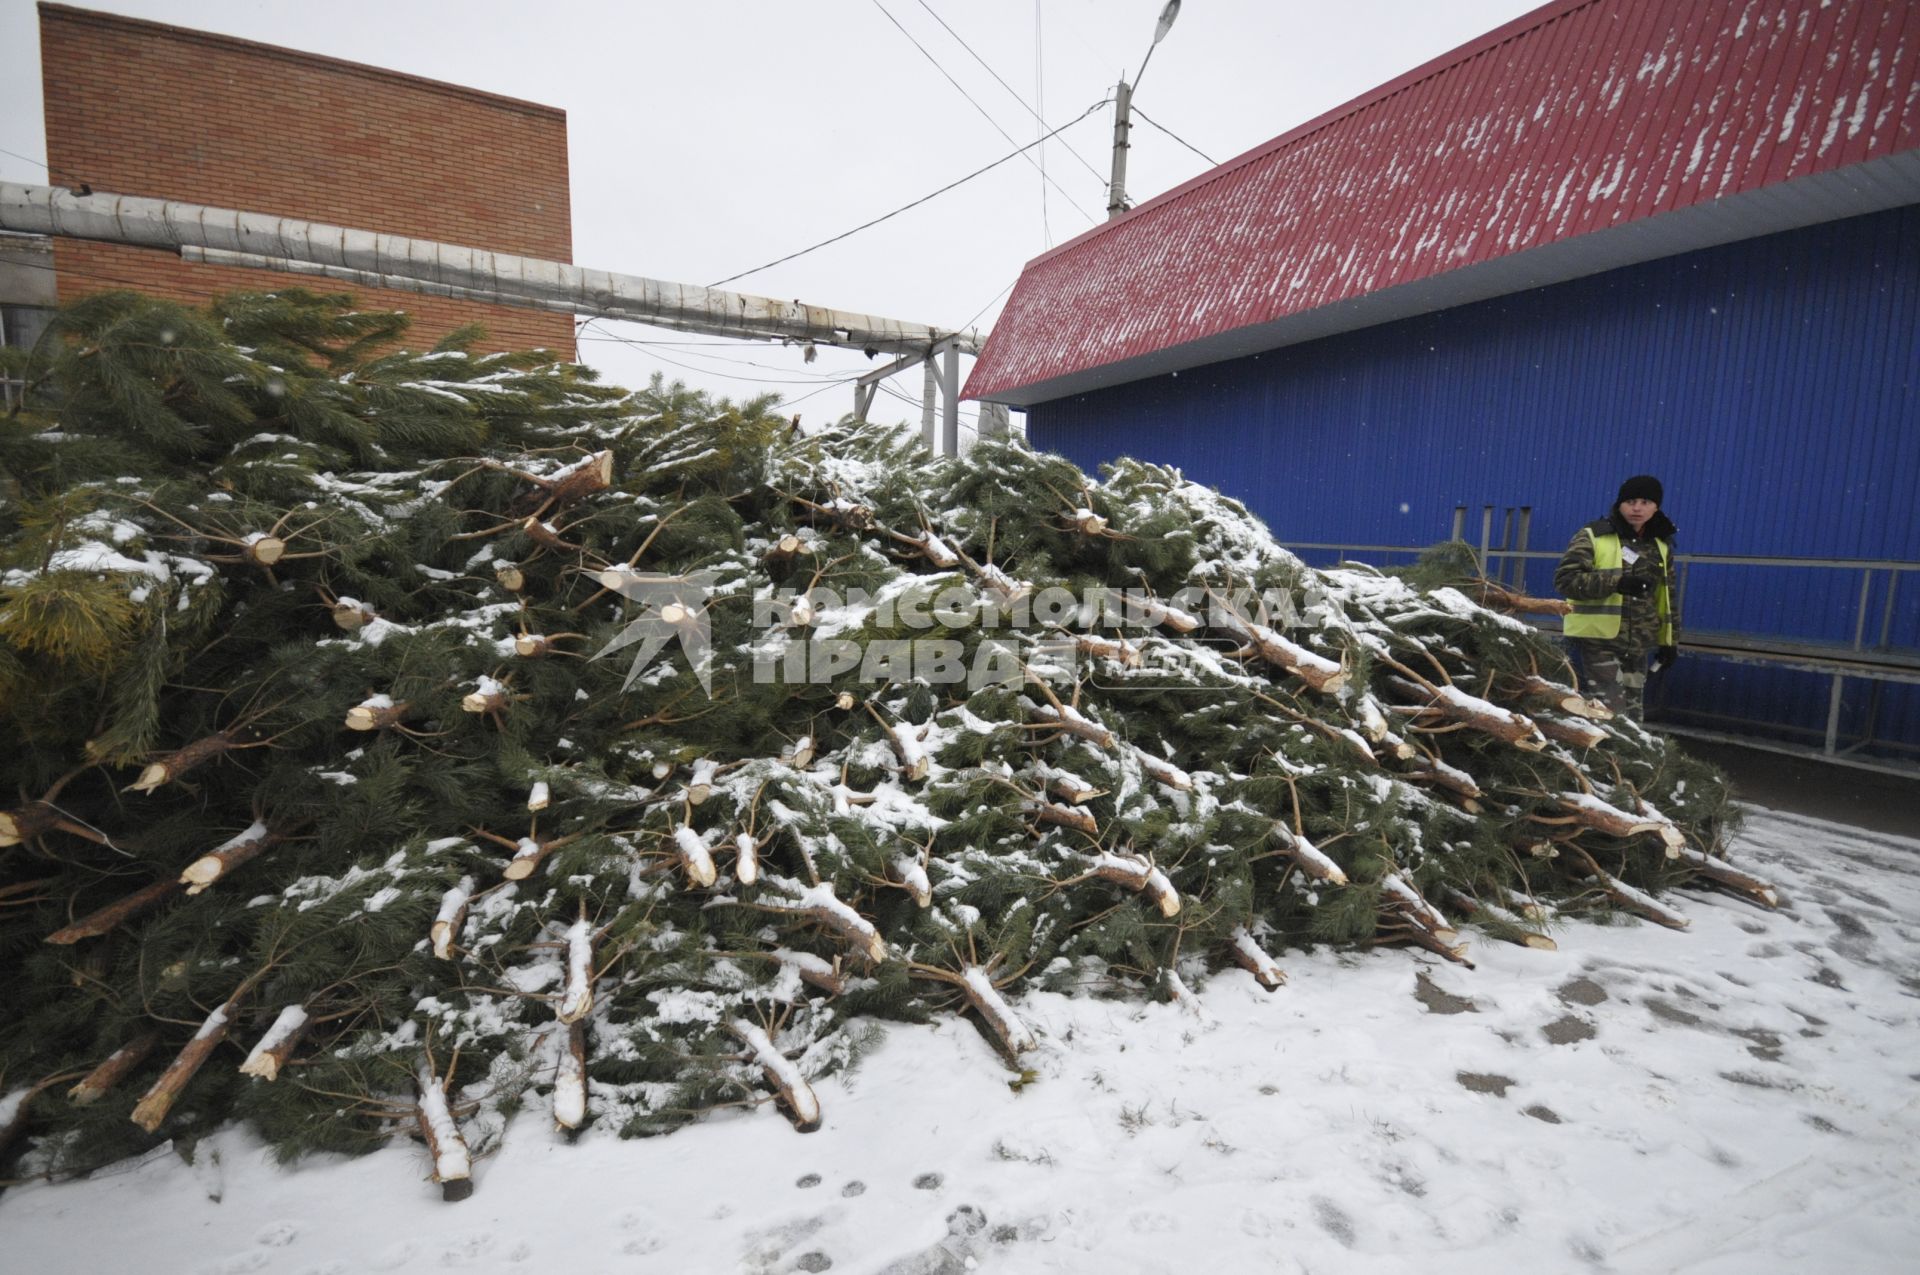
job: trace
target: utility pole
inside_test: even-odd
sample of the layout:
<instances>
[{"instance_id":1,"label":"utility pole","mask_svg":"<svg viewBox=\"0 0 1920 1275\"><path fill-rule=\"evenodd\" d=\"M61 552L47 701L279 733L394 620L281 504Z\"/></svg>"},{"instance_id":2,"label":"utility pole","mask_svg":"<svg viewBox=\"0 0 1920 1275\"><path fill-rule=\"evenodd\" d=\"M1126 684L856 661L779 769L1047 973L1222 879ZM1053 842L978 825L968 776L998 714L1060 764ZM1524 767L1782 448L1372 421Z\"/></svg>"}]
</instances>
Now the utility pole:
<instances>
[{"instance_id":1,"label":"utility pole","mask_svg":"<svg viewBox=\"0 0 1920 1275\"><path fill-rule=\"evenodd\" d=\"M1116 217L1127 209L1125 190L1127 154L1129 148L1130 116L1132 89L1123 76L1117 85L1115 102L1116 106L1109 200L1107 210L1109 219Z\"/></svg>"},{"instance_id":2,"label":"utility pole","mask_svg":"<svg viewBox=\"0 0 1920 1275\"><path fill-rule=\"evenodd\" d=\"M1131 99L1155 49L1169 32L1180 11L1182 0L1168 0L1158 20L1154 37L1140 68L1130 86L1123 74L1117 86L1115 100L1116 109L1108 209L1109 220L1118 216L1129 207L1125 189L1127 156L1131 123Z\"/></svg>"}]
</instances>

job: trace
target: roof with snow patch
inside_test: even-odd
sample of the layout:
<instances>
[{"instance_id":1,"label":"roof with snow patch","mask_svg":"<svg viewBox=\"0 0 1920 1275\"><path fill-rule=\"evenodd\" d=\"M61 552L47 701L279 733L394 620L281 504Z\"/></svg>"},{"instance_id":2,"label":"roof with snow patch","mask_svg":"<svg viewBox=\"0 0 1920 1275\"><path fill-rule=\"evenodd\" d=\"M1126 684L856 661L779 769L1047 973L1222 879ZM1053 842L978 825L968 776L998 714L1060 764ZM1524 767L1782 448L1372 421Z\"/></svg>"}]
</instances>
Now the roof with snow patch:
<instances>
[{"instance_id":1,"label":"roof with snow patch","mask_svg":"<svg viewBox=\"0 0 1920 1275\"><path fill-rule=\"evenodd\" d=\"M970 377L965 396L1022 406L1735 240L1920 201L1920 5L1910 0L1557 0L1087 232L1027 264Z\"/></svg>"}]
</instances>

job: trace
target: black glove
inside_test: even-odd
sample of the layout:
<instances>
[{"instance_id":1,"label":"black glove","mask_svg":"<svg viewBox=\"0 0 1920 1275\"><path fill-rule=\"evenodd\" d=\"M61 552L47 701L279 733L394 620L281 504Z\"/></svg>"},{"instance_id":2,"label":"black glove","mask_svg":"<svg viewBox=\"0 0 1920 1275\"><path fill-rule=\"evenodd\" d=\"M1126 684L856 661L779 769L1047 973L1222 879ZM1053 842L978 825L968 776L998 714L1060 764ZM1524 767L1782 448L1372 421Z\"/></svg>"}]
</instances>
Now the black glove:
<instances>
[{"instance_id":1,"label":"black glove","mask_svg":"<svg viewBox=\"0 0 1920 1275\"><path fill-rule=\"evenodd\" d=\"M1679 652L1676 645L1663 645L1658 647L1651 665L1651 672L1659 672L1669 668L1677 661Z\"/></svg>"},{"instance_id":2,"label":"black glove","mask_svg":"<svg viewBox=\"0 0 1920 1275\"><path fill-rule=\"evenodd\" d=\"M1643 598L1652 594L1655 588L1656 582L1654 578L1648 575L1629 572L1622 576L1617 586L1617 591L1626 597Z\"/></svg>"}]
</instances>

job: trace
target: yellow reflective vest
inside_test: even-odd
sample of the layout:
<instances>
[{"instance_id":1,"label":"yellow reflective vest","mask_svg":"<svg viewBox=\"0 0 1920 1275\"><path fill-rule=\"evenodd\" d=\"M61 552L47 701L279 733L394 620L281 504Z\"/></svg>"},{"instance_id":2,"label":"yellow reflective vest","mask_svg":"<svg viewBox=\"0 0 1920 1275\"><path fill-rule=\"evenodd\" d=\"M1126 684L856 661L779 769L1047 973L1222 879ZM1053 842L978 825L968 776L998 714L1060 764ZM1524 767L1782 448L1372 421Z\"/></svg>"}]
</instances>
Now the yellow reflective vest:
<instances>
[{"instance_id":1,"label":"yellow reflective vest","mask_svg":"<svg viewBox=\"0 0 1920 1275\"><path fill-rule=\"evenodd\" d=\"M1572 600L1572 613L1566 616L1563 623L1564 635L1575 638L1610 639L1618 637L1621 630L1624 596L1616 592L1599 601ZM1670 645L1674 643L1668 577L1669 553L1666 541L1655 540L1662 567L1661 578L1654 595L1659 621L1659 645ZM1618 570L1623 566L1622 543L1619 535L1594 533L1589 529L1587 533L1592 541L1595 570Z\"/></svg>"}]
</instances>

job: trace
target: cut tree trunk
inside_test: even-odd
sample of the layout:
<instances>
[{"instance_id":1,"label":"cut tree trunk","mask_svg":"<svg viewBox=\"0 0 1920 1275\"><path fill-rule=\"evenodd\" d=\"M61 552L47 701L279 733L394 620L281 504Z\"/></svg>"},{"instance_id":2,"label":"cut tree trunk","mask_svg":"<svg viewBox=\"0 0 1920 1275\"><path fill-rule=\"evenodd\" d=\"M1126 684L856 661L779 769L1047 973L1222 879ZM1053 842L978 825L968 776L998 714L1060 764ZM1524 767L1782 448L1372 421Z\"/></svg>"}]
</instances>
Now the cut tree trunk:
<instances>
[{"instance_id":1,"label":"cut tree trunk","mask_svg":"<svg viewBox=\"0 0 1920 1275\"><path fill-rule=\"evenodd\" d=\"M1153 901L1164 917L1176 916L1181 910L1181 898L1166 876L1145 857L1137 855L1120 855L1103 851L1094 857L1090 870L1093 877L1118 884Z\"/></svg>"},{"instance_id":2,"label":"cut tree trunk","mask_svg":"<svg viewBox=\"0 0 1920 1275\"><path fill-rule=\"evenodd\" d=\"M1495 923L1495 928L1488 931L1494 936L1536 950L1557 951L1557 944L1553 939L1532 929L1523 918L1499 906L1477 898L1457 889L1447 888L1446 894L1449 901L1466 915Z\"/></svg>"},{"instance_id":3,"label":"cut tree trunk","mask_svg":"<svg viewBox=\"0 0 1920 1275\"><path fill-rule=\"evenodd\" d=\"M348 711L344 721L345 728L364 732L387 729L399 724L409 706L407 701L395 702L383 694L369 698Z\"/></svg>"},{"instance_id":4,"label":"cut tree trunk","mask_svg":"<svg viewBox=\"0 0 1920 1275\"><path fill-rule=\"evenodd\" d=\"M746 1045L797 1131L804 1133L816 1131L821 1127L822 1119L817 1097L796 1066L780 1052L761 1027L737 1018L729 1023L729 1029Z\"/></svg>"},{"instance_id":5,"label":"cut tree trunk","mask_svg":"<svg viewBox=\"0 0 1920 1275\"><path fill-rule=\"evenodd\" d=\"M1780 903L1778 892L1774 886L1719 859L1687 846L1679 853L1681 861L1691 866L1696 875L1747 900L1771 909L1779 907Z\"/></svg>"},{"instance_id":6,"label":"cut tree trunk","mask_svg":"<svg viewBox=\"0 0 1920 1275\"><path fill-rule=\"evenodd\" d=\"M1040 822L1073 829L1091 837L1098 837L1098 825L1094 816L1089 812L1077 808L1058 805L1050 802L1035 801L1027 803L1026 809Z\"/></svg>"},{"instance_id":7,"label":"cut tree trunk","mask_svg":"<svg viewBox=\"0 0 1920 1275\"><path fill-rule=\"evenodd\" d=\"M195 1035L143 1096L132 1112L130 1119L149 1134L156 1131L188 1084L229 1032L232 1018L238 1011L239 994L211 1013Z\"/></svg>"},{"instance_id":8,"label":"cut tree trunk","mask_svg":"<svg viewBox=\"0 0 1920 1275\"><path fill-rule=\"evenodd\" d=\"M431 926L430 935L433 956L443 960L452 959L454 943L465 920L475 883L472 877L463 877L458 883L443 894L436 918Z\"/></svg>"},{"instance_id":9,"label":"cut tree trunk","mask_svg":"<svg viewBox=\"0 0 1920 1275\"><path fill-rule=\"evenodd\" d=\"M546 490L547 499L555 507L564 508L592 494L605 490L611 485L614 467L614 455L610 450L601 450L567 467L554 476L540 481Z\"/></svg>"},{"instance_id":10,"label":"cut tree trunk","mask_svg":"<svg viewBox=\"0 0 1920 1275\"><path fill-rule=\"evenodd\" d=\"M568 1024L565 1040L559 1053L553 1100L553 1111L556 1128L571 1135L576 1133L586 1120L588 1079L587 1073L586 1025L583 1021Z\"/></svg>"},{"instance_id":11,"label":"cut tree trunk","mask_svg":"<svg viewBox=\"0 0 1920 1275\"><path fill-rule=\"evenodd\" d=\"M276 1080L281 1069L292 1056L310 1025L310 1018L304 1006L296 1004L283 1008L267 1031L255 1045L239 1068L241 1073L271 1082Z\"/></svg>"},{"instance_id":12,"label":"cut tree trunk","mask_svg":"<svg viewBox=\"0 0 1920 1275\"><path fill-rule=\"evenodd\" d=\"M834 964L812 953L799 952L784 948L776 948L769 954L781 964L793 968L803 981L833 996L841 995L846 989L845 980Z\"/></svg>"},{"instance_id":13,"label":"cut tree trunk","mask_svg":"<svg viewBox=\"0 0 1920 1275\"><path fill-rule=\"evenodd\" d=\"M1235 928L1230 937L1229 951L1236 963L1248 971L1265 990L1274 991L1286 982L1285 972L1259 944L1245 926Z\"/></svg>"},{"instance_id":14,"label":"cut tree trunk","mask_svg":"<svg viewBox=\"0 0 1920 1275\"><path fill-rule=\"evenodd\" d=\"M256 534L247 538L242 547L242 552L249 563L268 569L279 562L286 552L288 544L282 539L272 535Z\"/></svg>"},{"instance_id":15,"label":"cut tree trunk","mask_svg":"<svg viewBox=\"0 0 1920 1275\"><path fill-rule=\"evenodd\" d=\"M85 917L47 936L45 942L58 945L71 945L81 940L106 934L127 920L144 912L181 890L181 882L174 878L163 878L136 892Z\"/></svg>"},{"instance_id":16,"label":"cut tree trunk","mask_svg":"<svg viewBox=\"0 0 1920 1275\"><path fill-rule=\"evenodd\" d=\"M1121 594L1122 608L1130 622L1152 627L1165 627L1182 636L1189 635L1203 626L1201 620L1185 611L1155 600L1138 597L1131 590Z\"/></svg>"},{"instance_id":17,"label":"cut tree trunk","mask_svg":"<svg viewBox=\"0 0 1920 1275\"><path fill-rule=\"evenodd\" d=\"M1193 781L1189 774L1172 763L1134 746L1132 751L1141 768L1157 782L1180 791L1192 791Z\"/></svg>"},{"instance_id":18,"label":"cut tree trunk","mask_svg":"<svg viewBox=\"0 0 1920 1275\"><path fill-rule=\"evenodd\" d=\"M111 1090L140 1064L158 1043L159 1035L149 1031L115 1051L91 1071L69 1091L69 1101L77 1105L90 1105Z\"/></svg>"},{"instance_id":19,"label":"cut tree trunk","mask_svg":"<svg viewBox=\"0 0 1920 1275\"><path fill-rule=\"evenodd\" d=\"M524 880L531 876L547 857L568 842L572 838L558 838L543 842L532 837L521 837L515 845L515 853L503 869L503 877L510 881Z\"/></svg>"},{"instance_id":20,"label":"cut tree trunk","mask_svg":"<svg viewBox=\"0 0 1920 1275\"><path fill-rule=\"evenodd\" d=\"M917 907L925 909L931 902L931 886L928 874L918 858L904 855L894 859L890 866L889 879L906 891L913 899Z\"/></svg>"},{"instance_id":21,"label":"cut tree trunk","mask_svg":"<svg viewBox=\"0 0 1920 1275\"><path fill-rule=\"evenodd\" d=\"M697 888L708 888L717 881L717 870L710 851L700 834L688 825L681 825L674 830L674 841L679 861L690 884Z\"/></svg>"},{"instance_id":22,"label":"cut tree trunk","mask_svg":"<svg viewBox=\"0 0 1920 1275\"><path fill-rule=\"evenodd\" d=\"M592 927L584 917L569 927L566 935L567 957L567 970L563 994L556 1011L559 1022L570 1025L580 1022L591 1012L595 1001L592 988L593 970Z\"/></svg>"},{"instance_id":23,"label":"cut tree trunk","mask_svg":"<svg viewBox=\"0 0 1920 1275\"><path fill-rule=\"evenodd\" d=\"M1484 796L1484 792L1470 774L1439 760L1422 756L1403 774L1406 779L1430 783L1452 792L1469 802Z\"/></svg>"},{"instance_id":24,"label":"cut tree trunk","mask_svg":"<svg viewBox=\"0 0 1920 1275\"><path fill-rule=\"evenodd\" d=\"M1440 943L1451 946L1457 943L1459 936L1444 915L1427 900L1409 883L1397 873L1387 873L1381 880L1383 900L1403 915L1412 924L1428 931Z\"/></svg>"},{"instance_id":25,"label":"cut tree trunk","mask_svg":"<svg viewBox=\"0 0 1920 1275\"><path fill-rule=\"evenodd\" d=\"M1451 685L1425 687L1395 677L1388 681L1395 691L1418 702L1401 709L1420 717L1431 716L1458 723L1500 739L1526 751L1539 751L1545 747L1547 741L1533 721L1525 715L1468 694Z\"/></svg>"},{"instance_id":26,"label":"cut tree trunk","mask_svg":"<svg viewBox=\"0 0 1920 1275\"><path fill-rule=\"evenodd\" d=\"M331 616L337 627L346 632L358 631L378 618L377 612L368 604L352 598L338 598L330 608Z\"/></svg>"},{"instance_id":27,"label":"cut tree trunk","mask_svg":"<svg viewBox=\"0 0 1920 1275\"><path fill-rule=\"evenodd\" d=\"M1075 647L1079 653L1096 658L1112 659L1126 668L1138 668L1142 660L1140 649L1125 640L1101 638L1097 636L1083 634L1075 637Z\"/></svg>"},{"instance_id":28,"label":"cut tree trunk","mask_svg":"<svg viewBox=\"0 0 1920 1275\"><path fill-rule=\"evenodd\" d=\"M236 867L248 861L283 839L281 835L269 831L264 823L257 821L246 830L192 862L180 875L179 882L187 887L186 892L189 896L200 894Z\"/></svg>"},{"instance_id":29,"label":"cut tree trunk","mask_svg":"<svg viewBox=\"0 0 1920 1275\"><path fill-rule=\"evenodd\" d=\"M1586 882L1601 889L1619 905L1669 928L1683 930L1690 928L1690 919L1661 903L1650 895L1624 882L1600 868L1590 855L1576 848L1575 852L1591 873Z\"/></svg>"},{"instance_id":30,"label":"cut tree trunk","mask_svg":"<svg viewBox=\"0 0 1920 1275\"><path fill-rule=\"evenodd\" d=\"M169 783L175 781L194 768L234 747L234 737L224 731L195 741L148 763L136 780L123 791L152 792Z\"/></svg>"},{"instance_id":31,"label":"cut tree trunk","mask_svg":"<svg viewBox=\"0 0 1920 1275\"><path fill-rule=\"evenodd\" d=\"M1665 816L1651 810L1638 814L1628 812L1611 805L1588 793L1562 793L1556 799L1560 807L1577 823L1608 835L1624 839L1643 834L1656 834L1665 845L1667 858L1678 858L1685 845L1685 834Z\"/></svg>"},{"instance_id":32,"label":"cut tree trunk","mask_svg":"<svg viewBox=\"0 0 1920 1275\"><path fill-rule=\"evenodd\" d=\"M888 951L884 940L872 923L836 896L830 881L804 888L790 879L768 878L769 884L789 897L782 901L763 900L758 906L783 914L816 921L836 933L870 961L877 964L887 959Z\"/></svg>"},{"instance_id":33,"label":"cut tree trunk","mask_svg":"<svg viewBox=\"0 0 1920 1275\"><path fill-rule=\"evenodd\" d=\"M51 806L41 801L32 801L15 810L0 811L0 847L18 844L52 829L60 820L60 814Z\"/></svg>"},{"instance_id":34,"label":"cut tree trunk","mask_svg":"<svg viewBox=\"0 0 1920 1275\"><path fill-rule=\"evenodd\" d=\"M1111 731L1086 717L1069 705L1042 704L1031 709L1040 723L1057 729L1064 733L1087 741L1104 750L1114 748L1115 739Z\"/></svg>"},{"instance_id":35,"label":"cut tree trunk","mask_svg":"<svg viewBox=\"0 0 1920 1275\"><path fill-rule=\"evenodd\" d=\"M1584 718L1562 718L1537 713L1532 719L1539 730L1547 739L1583 749L1595 747L1610 738L1609 732L1592 721Z\"/></svg>"},{"instance_id":36,"label":"cut tree trunk","mask_svg":"<svg viewBox=\"0 0 1920 1275\"><path fill-rule=\"evenodd\" d=\"M1071 806L1079 806L1102 795L1102 791L1076 776L1060 771L1052 771L1048 777L1047 790L1053 796Z\"/></svg>"},{"instance_id":37,"label":"cut tree trunk","mask_svg":"<svg viewBox=\"0 0 1920 1275\"><path fill-rule=\"evenodd\" d=\"M1311 652L1280 635L1277 631L1233 613L1222 602L1217 607L1216 624L1245 645L1251 647L1264 661L1298 677L1314 690L1328 694L1337 694L1349 681L1349 672L1343 664Z\"/></svg>"},{"instance_id":38,"label":"cut tree trunk","mask_svg":"<svg viewBox=\"0 0 1920 1275\"><path fill-rule=\"evenodd\" d=\"M762 562L771 569L780 569L791 563L804 549L805 543L798 535L786 534L781 536L771 545L763 556Z\"/></svg>"},{"instance_id":39,"label":"cut tree trunk","mask_svg":"<svg viewBox=\"0 0 1920 1275\"><path fill-rule=\"evenodd\" d=\"M883 729L901 764L902 777L911 782L923 781L930 772L931 762L914 725L904 722L887 723L875 705L869 702L867 706L869 713Z\"/></svg>"},{"instance_id":40,"label":"cut tree trunk","mask_svg":"<svg viewBox=\"0 0 1920 1275\"><path fill-rule=\"evenodd\" d=\"M1276 820L1273 826L1274 837L1281 847L1307 876L1336 885L1346 885L1349 879L1339 865L1317 848L1312 842L1287 828L1284 824Z\"/></svg>"},{"instance_id":41,"label":"cut tree trunk","mask_svg":"<svg viewBox=\"0 0 1920 1275\"><path fill-rule=\"evenodd\" d=\"M1613 713L1602 703L1584 696L1574 688L1536 676L1530 675L1516 679L1515 695L1544 699L1559 711L1595 721L1611 720Z\"/></svg>"},{"instance_id":42,"label":"cut tree trunk","mask_svg":"<svg viewBox=\"0 0 1920 1275\"><path fill-rule=\"evenodd\" d=\"M969 1003L989 1029L1009 1060L1037 1046L1036 1039L995 987L986 969L982 966L968 965L956 976L942 970L945 980L960 989Z\"/></svg>"},{"instance_id":43,"label":"cut tree trunk","mask_svg":"<svg viewBox=\"0 0 1920 1275\"><path fill-rule=\"evenodd\" d=\"M430 1064L423 1060L416 1078L419 1092L416 1116L432 1160L434 1181L440 1184L445 1202L457 1202L472 1196L471 1159L468 1147L449 1108L447 1097L442 1081L433 1074Z\"/></svg>"}]
</instances>

